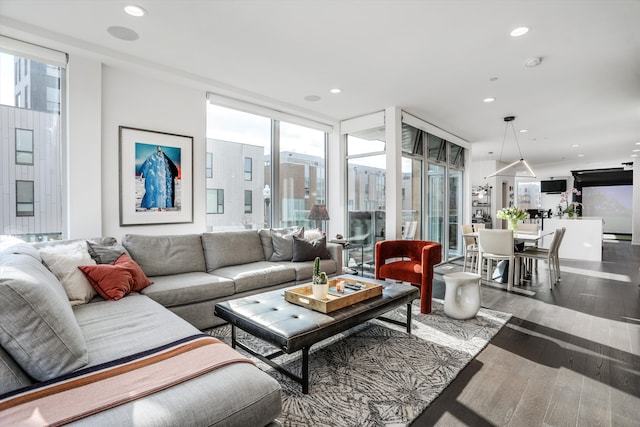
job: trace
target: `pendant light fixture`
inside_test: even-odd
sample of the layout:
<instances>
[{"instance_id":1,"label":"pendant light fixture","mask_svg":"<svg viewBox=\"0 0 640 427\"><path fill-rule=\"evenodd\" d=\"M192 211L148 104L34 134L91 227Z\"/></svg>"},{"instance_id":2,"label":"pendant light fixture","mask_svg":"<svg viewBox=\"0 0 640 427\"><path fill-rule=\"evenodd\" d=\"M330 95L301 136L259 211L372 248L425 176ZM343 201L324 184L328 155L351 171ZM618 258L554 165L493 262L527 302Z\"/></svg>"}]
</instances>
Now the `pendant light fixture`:
<instances>
[{"instance_id":1,"label":"pendant light fixture","mask_svg":"<svg viewBox=\"0 0 640 427\"><path fill-rule=\"evenodd\" d=\"M513 123L515 116L504 116L505 130L502 145L499 162L502 163L502 156L509 126L509 124L511 128L514 136L515 141L520 157L520 159L494 172L486 177L487 178L502 175L510 175L503 172L519 167L520 165L524 165L524 166L531 176L535 178L535 174L527 163L524 159L518 142L517 137Z\"/></svg>"}]
</instances>

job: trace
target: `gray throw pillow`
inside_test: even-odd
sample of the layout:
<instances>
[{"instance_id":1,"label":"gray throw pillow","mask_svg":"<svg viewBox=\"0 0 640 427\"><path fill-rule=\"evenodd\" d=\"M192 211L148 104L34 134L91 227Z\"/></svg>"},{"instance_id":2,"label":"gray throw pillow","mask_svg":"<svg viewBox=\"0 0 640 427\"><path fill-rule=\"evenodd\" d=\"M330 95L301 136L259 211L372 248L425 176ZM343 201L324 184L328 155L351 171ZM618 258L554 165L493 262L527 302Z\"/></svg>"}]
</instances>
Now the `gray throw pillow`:
<instances>
[{"instance_id":1,"label":"gray throw pillow","mask_svg":"<svg viewBox=\"0 0 640 427\"><path fill-rule=\"evenodd\" d=\"M312 261L317 257L324 259L328 259L331 257L326 246L326 236L310 241L293 236L293 249L292 262Z\"/></svg>"},{"instance_id":2,"label":"gray throw pillow","mask_svg":"<svg viewBox=\"0 0 640 427\"><path fill-rule=\"evenodd\" d=\"M74 316L65 291L54 275L41 263L28 254L0 255L0 340L0 344L29 375L39 381L45 381L73 371L88 364L88 351L82 332Z\"/></svg>"},{"instance_id":3,"label":"gray throw pillow","mask_svg":"<svg viewBox=\"0 0 640 427\"><path fill-rule=\"evenodd\" d=\"M279 233L273 230L271 232L273 252L270 261L291 261L293 254L293 236L303 238L304 229L302 228L291 233L283 234Z\"/></svg>"},{"instance_id":4,"label":"gray throw pillow","mask_svg":"<svg viewBox=\"0 0 640 427\"><path fill-rule=\"evenodd\" d=\"M87 241L87 248L89 253L94 261L98 264L113 264L120 256L126 252L123 246L116 243L109 246L91 242L92 241Z\"/></svg>"}]
</instances>

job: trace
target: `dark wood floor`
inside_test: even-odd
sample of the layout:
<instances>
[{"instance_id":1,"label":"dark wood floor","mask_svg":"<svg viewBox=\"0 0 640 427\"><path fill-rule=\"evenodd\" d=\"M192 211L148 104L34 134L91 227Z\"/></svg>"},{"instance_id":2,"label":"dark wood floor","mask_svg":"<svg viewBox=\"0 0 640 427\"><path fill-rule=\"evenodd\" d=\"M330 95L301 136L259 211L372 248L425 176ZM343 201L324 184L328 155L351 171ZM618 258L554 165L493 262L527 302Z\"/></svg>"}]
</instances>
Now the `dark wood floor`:
<instances>
[{"instance_id":1,"label":"dark wood floor","mask_svg":"<svg viewBox=\"0 0 640 427\"><path fill-rule=\"evenodd\" d=\"M640 246L633 246L628 242L604 242L603 262L561 261L562 282L549 290L545 263L540 262L538 272L523 289L535 295L524 295L482 284L482 307L512 313L511 320L411 426L431 426L640 426ZM433 297L444 298L443 274L461 269L461 262L437 268Z\"/></svg>"}]
</instances>

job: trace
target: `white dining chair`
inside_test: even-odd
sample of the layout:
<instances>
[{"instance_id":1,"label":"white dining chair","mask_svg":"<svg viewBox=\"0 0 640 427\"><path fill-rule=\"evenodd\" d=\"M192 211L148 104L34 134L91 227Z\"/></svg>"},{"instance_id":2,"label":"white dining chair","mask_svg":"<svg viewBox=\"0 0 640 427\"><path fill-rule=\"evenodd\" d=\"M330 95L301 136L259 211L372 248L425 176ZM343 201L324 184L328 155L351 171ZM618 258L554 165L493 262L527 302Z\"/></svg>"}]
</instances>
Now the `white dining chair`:
<instances>
[{"instance_id":1,"label":"white dining chair","mask_svg":"<svg viewBox=\"0 0 640 427\"><path fill-rule=\"evenodd\" d=\"M476 240L476 238L469 235L474 232L473 224L462 224L462 229L464 244L464 251L463 272L467 272L467 263L469 263L469 268L470 272L474 272L477 261L478 250Z\"/></svg>"},{"instance_id":2,"label":"white dining chair","mask_svg":"<svg viewBox=\"0 0 640 427\"><path fill-rule=\"evenodd\" d=\"M514 271L515 260L514 249L513 230L481 229L478 232L478 254L477 271L481 271L483 260L487 259L487 280L491 280L492 260L507 260L509 264L507 290L511 290L513 285Z\"/></svg>"},{"instance_id":3,"label":"white dining chair","mask_svg":"<svg viewBox=\"0 0 640 427\"><path fill-rule=\"evenodd\" d=\"M559 248L565 232L565 227L560 229L556 229L551 243L549 249L528 247L522 252L516 253L516 258L542 260L547 262L549 285L550 289L552 289L554 284L560 280Z\"/></svg>"},{"instance_id":4,"label":"white dining chair","mask_svg":"<svg viewBox=\"0 0 640 427\"><path fill-rule=\"evenodd\" d=\"M529 234L534 235L538 234L539 230L537 223L518 223L518 229L517 234ZM525 264L526 268L530 271L534 268L534 260L535 262L535 271L537 272L538 265L537 260L529 259L529 262ZM538 247L538 242L537 240L533 242L524 242L524 248L531 247Z\"/></svg>"}]
</instances>

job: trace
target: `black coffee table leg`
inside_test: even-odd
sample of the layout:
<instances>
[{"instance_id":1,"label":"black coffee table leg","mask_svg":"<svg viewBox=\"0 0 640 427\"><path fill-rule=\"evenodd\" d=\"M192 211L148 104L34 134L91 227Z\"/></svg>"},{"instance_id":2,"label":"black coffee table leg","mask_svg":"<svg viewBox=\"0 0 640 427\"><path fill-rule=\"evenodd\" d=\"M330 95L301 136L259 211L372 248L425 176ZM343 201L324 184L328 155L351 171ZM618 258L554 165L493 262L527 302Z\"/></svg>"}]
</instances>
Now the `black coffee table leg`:
<instances>
[{"instance_id":1,"label":"black coffee table leg","mask_svg":"<svg viewBox=\"0 0 640 427\"><path fill-rule=\"evenodd\" d=\"M378 319L383 321L401 326L405 326L406 328L407 333L411 334L411 317L412 313L411 310L412 306L412 302L408 302L410 303L407 303L407 318L406 323L393 319L381 316L378 317Z\"/></svg>"}]
</instances>

